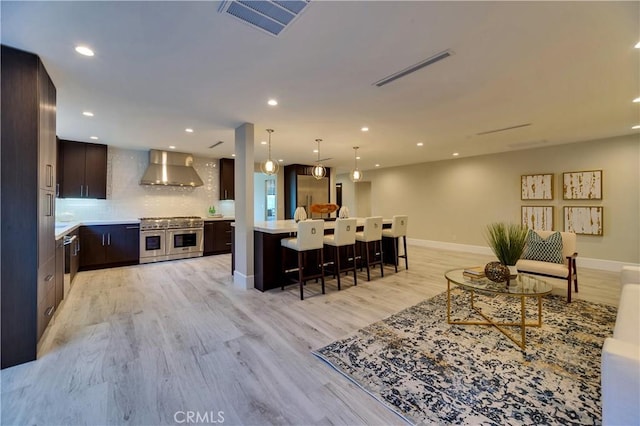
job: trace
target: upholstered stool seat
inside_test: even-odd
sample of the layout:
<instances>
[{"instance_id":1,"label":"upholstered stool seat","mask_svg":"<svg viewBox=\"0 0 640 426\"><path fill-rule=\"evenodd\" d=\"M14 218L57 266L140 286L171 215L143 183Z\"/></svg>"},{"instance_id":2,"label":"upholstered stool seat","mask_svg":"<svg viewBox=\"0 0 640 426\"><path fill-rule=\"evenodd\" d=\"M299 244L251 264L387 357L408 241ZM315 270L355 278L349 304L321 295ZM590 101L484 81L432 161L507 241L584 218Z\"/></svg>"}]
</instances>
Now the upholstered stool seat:
<instances>
[{"instance_id":1,"label":"upholstered stool seat","mask_svg":"<svg viewBox=\"0 0 640 426\"><path fill-rule=\"evenodd\" d=\"M356 232L356 241L358 241L360 246L360 261L363 262L366 267L367 273L367 280L370 281L370 267L379 264L380 266L381 276L384 276L382 244L382 216L377 216L375 217L369 217L365 218L364 227L362 232Z\"/></svg>"},{"instance_id":2,"label":"upholstered stool seat","mask_svg":"<svg viewBox=\"0 0 640 426\"><path fill-rule=\"evenodd\" d=\"M286 238L281 240L282 254L282 266L283 274L286 278L286 254L288 249L297 252L297 261L298 281L300 288L300 300L304 299L303 285L310 279L321 278L321 283L322 293L325 294L324 267L323 249L324 245L324 220L307 220L298 222L297 229L297 236L293 238ZM307 256L307 254L315 252L318 255L316 263L316 256ZM319 271L315 273L306 273L317 268ZM284 290L285 283L283 281L282 290ZM312 257L312 260L308 260L307 257ZM312 261L317 265L309 264Z\"/></svg>"},{"instance_id":3,"label":"upholstered stool seat","mask_svg":"<svg viewBox=\"0 0 640 426\"><path fill-rule=\"evenodd\" d=\"M338 218L335 222L334 234L324 236L324 240L325 250L329 250L333 252L333 271L337 278L338 291L341 289L341 281L340 276L342 272L353 271L354 281L354 285L357 285L356 251L355 247L357 222L356 219L344 219ZM346 248L346 255L347 265L342 264L340 250L341 246ZM352 248L352 262L349 262L349 248Z\"/></svg>"},{"instance_id":4,"label":"upholstered stool seat","mask_svg":"<svg viewBox=\"0 0 640 426\"><path fill-rule=\"evenodd\" d=\"M382 238L391 238L394 240L392 245L395 270L396 273L398 269L399 258L405 258L405 269L408 269L406 237L408 222L408 216L404 215L394 215L392 218L392 225L390 229L382 229ZM400 256L399 249L399 238L403 237L403 244L404 254Z\"/></svg>"}]
</instances>

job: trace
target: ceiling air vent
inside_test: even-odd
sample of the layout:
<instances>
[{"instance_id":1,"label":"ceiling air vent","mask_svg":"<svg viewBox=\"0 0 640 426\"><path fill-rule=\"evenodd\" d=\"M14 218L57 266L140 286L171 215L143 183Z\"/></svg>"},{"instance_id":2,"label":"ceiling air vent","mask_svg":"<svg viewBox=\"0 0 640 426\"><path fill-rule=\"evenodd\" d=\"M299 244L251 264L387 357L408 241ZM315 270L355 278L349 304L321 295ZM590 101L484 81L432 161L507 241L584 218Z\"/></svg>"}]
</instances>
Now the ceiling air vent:
<instances>
[{"instance_id":1,"label":"ceiling air vent","mask_svg":"<svg viewBox=\"0 0 640 426\"><path fill-rule=\"evenodd\" d=\"M450 56L454 53L450 50L445 50L422 61L416 64L410 66L402 70L388 76L372 84L380 87L403 77L442 60Z\"/></svg>"},{"instance_id":2,"label":"ceiling air vent","mask_svg":"<svg viewBox=\"0 0 640 426\"><path fill-rule=\"evenodd\" d=\"M217 142L209 146L209 150L210 149L214 148L224 143L224 141L217 141Z\"/></svg>"},{"instance_id":3,"label":"ceiling air vent","mask_svg":"<svg viewBox=\"0 0 640 426\"><path fill-rule=\"evenodd\" d=\"M476 134L478 136L495 133L516 129L529 126L533 123L523 123L525 124L520 124L508 127L496 129L480 132Z\"/></svg>"},{"instance_id":4,"label":"ceiling air vent","mask_svg":"<svg viewBox=\"0 0 640 426\"><path fill-rule=\"evenodd\" d=\"M222 2L217 12L230 15L239 20L273 36L279 36L282 31L293 23L311 0L284 0L280 1L258 0L228 0Z\"/></svg>"}]
</instances>

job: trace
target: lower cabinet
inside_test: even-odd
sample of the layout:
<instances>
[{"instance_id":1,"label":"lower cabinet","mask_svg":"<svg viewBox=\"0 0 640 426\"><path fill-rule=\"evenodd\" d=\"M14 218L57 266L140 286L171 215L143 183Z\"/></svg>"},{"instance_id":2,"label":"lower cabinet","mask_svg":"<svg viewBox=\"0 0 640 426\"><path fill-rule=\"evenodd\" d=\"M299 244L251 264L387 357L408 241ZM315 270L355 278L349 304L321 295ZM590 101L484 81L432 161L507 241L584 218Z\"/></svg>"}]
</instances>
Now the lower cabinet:
<instances>
[{"instance_id":1,"label":"lower cabinet","mask_svg":"<svg viewBox=\"0 0 640 426\"><path fill-rule=\"evenodd\" d=\"M231 253L231 240L233 229L231 225L232 221L228 220L220 220L218 221L205 221L204 228L204 255L224 254Z\"/></svg>"},{"instance_id":2,"label":"lower cabinet","mask_svg":"<svg viewBox=\"0 0 640 426\"><path fill-rule=\"evenodd\" d=\"M106 225L84 226L80 228L80 232L79 269L82 270L103 268L101 267L135 264L139 262L139 224L125 224L123 225Z\"/></svg>"},{"instance_id":3,"label":"lower cabinet","mask_svg":"<svg viewBox=\"0 0 640 426\"><path fill-rule=\"evenodd\" d=\"M38 268L37 307L37 340L39 340L50 321L55 310L56 296L55 290L56 284L56 260L54 255L46 263Z\"/></svg>"},{"instance_id":4,"label":"lower cabinet","mask_svg":"<svg viewBox=\"0 0 640 426\"><path fill-rule=\"evenodd\" d=\"M55 304L56 310L62 301L64 292L64 275L65 271L64 250L64 238L59 238L61 239L56 240L55 263Z\"/></svg>"}]
</instances>

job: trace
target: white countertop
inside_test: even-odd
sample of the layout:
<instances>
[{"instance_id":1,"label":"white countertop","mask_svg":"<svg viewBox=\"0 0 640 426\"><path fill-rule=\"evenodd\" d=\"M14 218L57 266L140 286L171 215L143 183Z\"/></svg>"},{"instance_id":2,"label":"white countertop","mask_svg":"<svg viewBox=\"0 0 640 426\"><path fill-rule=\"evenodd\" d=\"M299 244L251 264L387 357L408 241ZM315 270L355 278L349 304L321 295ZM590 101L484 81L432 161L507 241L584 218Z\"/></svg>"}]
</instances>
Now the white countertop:
<instances>
[{"instance_id":1,"label":"white countertop","mask_svg":"<svg viewBox=\"0 0 640 426\"><path fill-rule=\"evenodd\" d=\"M290 220L262 221L258 221L254 223L254 230L266 233L274 234L289 233L297 233L297 223L292 219ZM335 229L335 221L331 220L332 221L325 221L324 229ZM365 218L355 218L358 226L363 226ZM391 219L383 219L383 224L391 224Z\"/></svg>"},{"instance_id":2,"label":"white countertop","mask_svg":"<svg viewBox=\"0 0 640 426\"><path fill-rule=\"evenodd\" d=\"M210 217L208 216L203 218L204 221L234 221L236 217L230 216L214 217Z\"/></svg>"}]
</instances>

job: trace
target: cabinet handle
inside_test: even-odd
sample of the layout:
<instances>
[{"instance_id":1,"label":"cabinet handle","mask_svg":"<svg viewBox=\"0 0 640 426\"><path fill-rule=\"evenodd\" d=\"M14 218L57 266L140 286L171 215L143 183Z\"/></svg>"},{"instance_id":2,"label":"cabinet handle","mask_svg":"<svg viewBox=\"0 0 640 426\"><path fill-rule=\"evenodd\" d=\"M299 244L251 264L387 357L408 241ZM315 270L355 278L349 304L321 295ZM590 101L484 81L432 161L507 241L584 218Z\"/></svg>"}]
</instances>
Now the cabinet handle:
<instances>
[{"instance_id":1,"label":"cabinet handle","mask_svg":"<svg viewBox=\"0 0 640 426\"><path fill-rule=\"evenodd\" d=\"M102 234L102 246L106 245L105 244L105 234Z\"/></svg>"},{"instance_id":2,"label":"cabinet handle","mask_svg":"<svg viewBox=\"0 0 640 426\"><path fill-rule=\"evenodd\" d=\"M85 191L86 197L89 197L89 185L86 185L86 187Z\"/></svg>"},{"instance_id":3,"label":"cabinet handle","mask_svg":"<svg viewBox=\"0 0 640 426\"><path fill-rule=\"evenodd\" d=\"M126 229L139 229L139 226L127 226Z\"/></svg>"},{"instance_id":4,"label":"cabinet handle","mask_svg":"<svg viewBox=\"0 0 640 426\"><path fill-rule=\"evenodd\" d=\"M231 243L225 243L225 245L230 246L233 244Z\"/></svg>"},{"instance_id":5,"label":"cabinet handle","mask_svg":"<svg viewBox=\"0 0 640 426\"><path fill-rule=\"evenodd\" d=\"M53 169L52 165L48 164L46 165L47 175L47 182L46 186L49 187L53 187L53 175L52 171Z\"/></svg>"},{"instance_id":6,"label":"cabinet handle","mask_svg":"<svg viewBox=\"0 0 640 426\"><path fill-rule=\"evenodd\" d=\"M111 245L111 238L110 234L111 233L107 234L108 239L107 240L107 245Z\"/></svg>"},{"instance_id":7,"label":"cabinet handle","mask_svg":"<svg viewBox=\"0 0 640 426\"><path fill-rule=\"evenodd\" d=\"M46 276L44 281L47 282L51 281L54 277L54 275L50 274Z\"/></svg>"},{"instance_id":8,"label":"cabinet handle","mask_svg":"<svg viewBox=\"0 0 640 426\"><path fill-rule=\"evenodd\" d=\"M84 187L84 185L81 185L80 197L83 197Z\"/></svg>"},{"instance_id":9,"label":"cabinet handle","mask_svg":"<svg viewBox=\"0 0 640 426\"><path fill-rule=\"evenodd\" d=\"M45 214L45 216L52 216L53 214L53 199L52 194L48 193L46 194L47 198L47 210Z\"/></svg>"},{"instance_id":10,"label":"cabinet handle","mask_svg":"<svg viewBox=\"0 0 640 426\"><path fill-rule=\"evenodd\" d=\"M80 250L80 240L78 240L80 239L76 240L76 256L77 254Z\"/></svg>"},{"instance_id":11,"label":"cabinet handle","mask_svg":"<svg viewBox=\"0 0 640 426\"><path fill-rule=\"evenodd\" d=\"M227 190L225 190L224 193L224 198L227 199Z\"/></svg>"},{"instance_id":12,"label":"cabinet handle","mask_svg":"<svg viewBox=\"0 0 640 426\"><path fill-rule=\"evenodd\" d=\"M56 184L56 197L59 197L60 195L60 185L58 184Z\"/></svg>"},{"instance_id":13,"label":"cabinet handle","mask_svg":"<svg viewBox=\"0 0 640 426\"><path fill-rule=\"evenodd\" d=\"M45 312L45 316L51 316L54 310L54 306L50 306Z\"/></svg>"}]
</instances>

